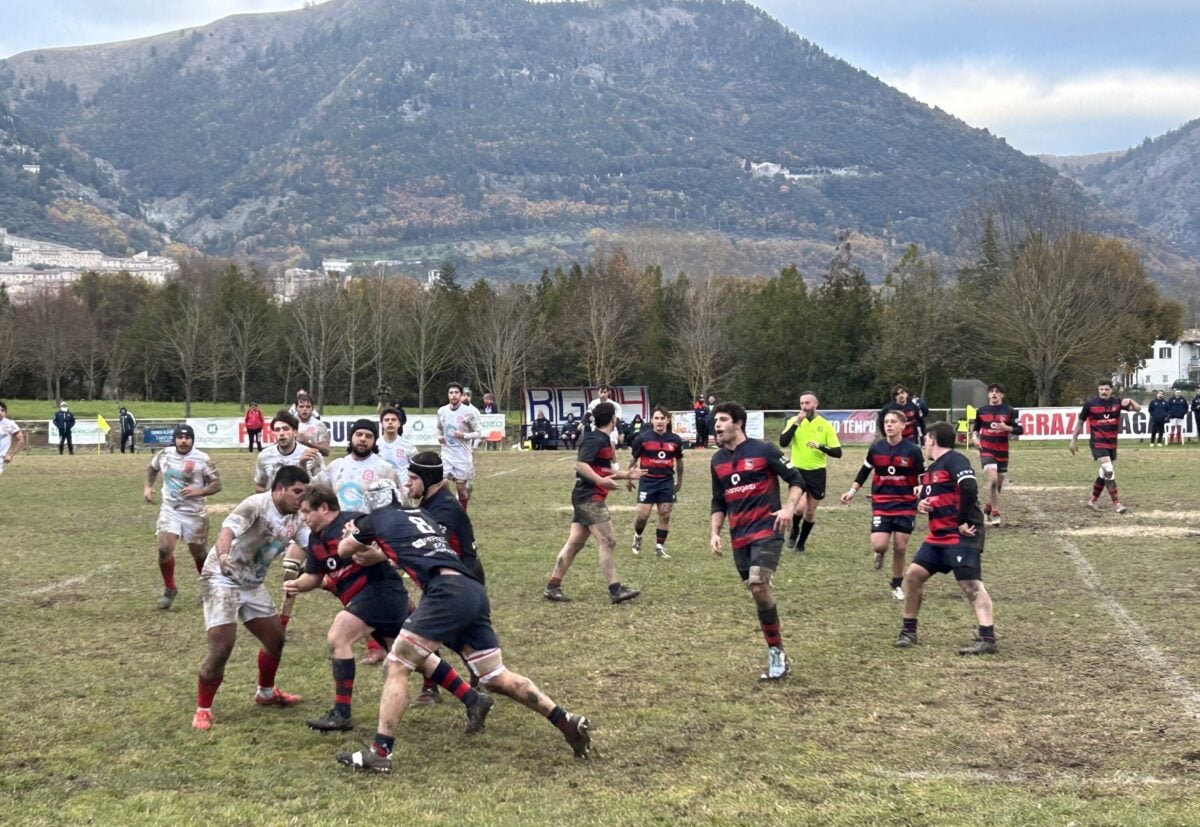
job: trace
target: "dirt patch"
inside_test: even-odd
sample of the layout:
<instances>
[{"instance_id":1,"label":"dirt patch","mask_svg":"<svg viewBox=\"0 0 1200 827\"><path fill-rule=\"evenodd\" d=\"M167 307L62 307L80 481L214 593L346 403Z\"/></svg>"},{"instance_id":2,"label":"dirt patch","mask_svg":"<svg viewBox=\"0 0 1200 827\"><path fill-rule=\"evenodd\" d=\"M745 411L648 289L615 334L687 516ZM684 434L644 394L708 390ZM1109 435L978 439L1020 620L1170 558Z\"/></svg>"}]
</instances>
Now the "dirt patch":
<instances>
[{"instance_id":1,"label":"dirt patch","mask_svg":"<svg viewBox=\"0 0 1200 827\"><path fill-rule=\"evenodd\" d=\"M1062 530L1056 533L1068 536L1101 536L1177 538L1200 537L1200 531L1179 526L1112 525L1102 525Z\"/></svg>"}]
</instances>

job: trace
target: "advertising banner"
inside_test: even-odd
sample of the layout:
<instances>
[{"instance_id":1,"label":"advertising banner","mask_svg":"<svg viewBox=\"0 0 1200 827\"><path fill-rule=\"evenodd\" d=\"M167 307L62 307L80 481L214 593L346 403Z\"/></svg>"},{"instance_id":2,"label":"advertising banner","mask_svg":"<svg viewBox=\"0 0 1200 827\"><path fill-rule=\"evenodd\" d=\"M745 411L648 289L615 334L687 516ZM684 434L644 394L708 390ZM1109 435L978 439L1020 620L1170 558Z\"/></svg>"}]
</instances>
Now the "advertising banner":
<instances>
[{"instance_id":1,"label":"advertising banner","mask_svg":"<svg viewBox=\"0 0 1200 827\"><path fill-rule=\"evenodd\" d=\"M598 387L551 388L524 388L524 423L531 423L542 413L553 425L564 422L568 413L575 413L577 419L582 419L591 401L599 396ZM624 422L628 423L638 414L644 421L649 419L651 407L648 386L615 386L613 400L620 405Z\"/></svg>"},{"instance_id":2,"label":"advertising banner","mask_svg":"<svg viewBox=\"0 0 1200 827\"><path fill-rule=\"evenodd\" d=\"M107 435L96 420L77 419L75 424L71 431L72 444L77 446L82 445L101 445L107 443ZM48 440L51 445L57 446L60 438L59 431L52 421L48 421Z\"/></svg>"},{"instance_id":3,"label":"advertising banner","mask_svg":"<svg viewBox=\"0 0 1200 827\"><path fill-rule=\"evenodd\" d=\"M871 444L877 437L876 426L878 411L873 409L835 409L831 410L819 409L818 414L828 420L834 429L841 444ZM785 411L785 422L798 414L798 410Z\"/></svg>"},{"instance_id":4,"label":"advertising banner","mask_svg":"<svg viewBox=\"0 0 1200 827\"><path fill-rule=\"evenodd\" d=\"M147 446L169 446L173 445L173 426L155 426L151 427L143 427L142 432L142 443Z\"/></svg>"},{"instance_id":5,"label":"advertising banner","mask_svg":"<svg viewBox=\"0 0 1200 827\"><path fill-rule=\"evenodd\" d=\"M243 420L235 417L222 418L192 418L185 421L196 431L196 447L202 450L224 448L246 448L247 438ZM404 433L418 446L437 446L437 417L433 414L413 414L408 417ZM329 427L331 447L342 448L348 445L350 428L360 417L375 420L375 416L334 415L322 417L322 421ZM505 424L504 414L480 414L483 435L481 442L497 431L503 439ZM172 445L172 427L144 429L144 443L150 445ZM274 435L268 427L263 429L262 438L264 445L274 443ZM80 433L80 421L73 432L73 436ZM81 442L76 436L76 444L94 444Z\"/></svg>"},{"instance_id":6,"label":"advertising banner","mask_svg":"<svg viewBox=\"0 0 1200 827\"><path fill-rule=\"evenodd\" d=\"M1018 439L1023 441L1040 440L1062 440L1069 439L1075 427L1080 409L1079 407L1037 408L1019 409L1019 420L1024 432ZM1119 439L1139 439L1148 438L1150 430L1149 418L1145 408L1138 412L1122 412ZM1193 437L1197 435L1196 421L1190 412L1185 421L1185 436ZM1080 441L1090 435L1090 423L1085 423Z\"/></svg>"}]
</instances>

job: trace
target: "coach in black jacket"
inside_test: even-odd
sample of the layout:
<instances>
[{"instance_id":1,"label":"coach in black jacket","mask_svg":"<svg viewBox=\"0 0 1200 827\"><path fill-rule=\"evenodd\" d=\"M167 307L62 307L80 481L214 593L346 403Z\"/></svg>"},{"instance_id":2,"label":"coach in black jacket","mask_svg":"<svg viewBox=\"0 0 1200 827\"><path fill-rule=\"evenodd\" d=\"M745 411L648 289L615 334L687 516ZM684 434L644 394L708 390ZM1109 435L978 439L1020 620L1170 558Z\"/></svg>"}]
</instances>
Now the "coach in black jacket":
<instances>
[{"instance_id":1,"label":"coach in black jacket","mask_svg":"<svg viewBox=\"0 0 1200 827\"><path fill-rule=\"evenodd\" d=\"M1169 404L1165 398L1162 390L1156 392L1155 398L1148 403L1148 411L1150 427L1150 442L1152 446L1156 444L1163 445L1163 436L1167 419L1169 414Z\"/></svg>"}]
</instances>

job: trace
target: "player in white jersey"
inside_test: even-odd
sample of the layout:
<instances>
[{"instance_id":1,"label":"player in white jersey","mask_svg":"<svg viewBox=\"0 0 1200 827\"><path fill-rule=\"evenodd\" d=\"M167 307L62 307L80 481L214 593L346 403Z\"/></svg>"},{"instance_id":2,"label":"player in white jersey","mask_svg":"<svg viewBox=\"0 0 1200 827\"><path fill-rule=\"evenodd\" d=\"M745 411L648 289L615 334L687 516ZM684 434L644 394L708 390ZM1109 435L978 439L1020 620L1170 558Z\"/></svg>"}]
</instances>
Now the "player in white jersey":
<instances>
[{"instance_id":1,"label":"player in white jersey","mask_svg":"<svg viewBox=\"0 0 1200 827\"><path fill-rule=\"evenodd\" d=\"M330 427L315 413L311 398L304 396L298 398L296 403L297 433L296 441L304 447L316 449L322 457L330 457L331 447Z\"/></svg>"},{"instance_id":2,"label":"player in white jersey","mask_svg":"<svg viewBox=\"0 0 1200 827\"><path fill-rule=\"evenodd\" d=\"M206 453L194 448L195 435L192 426L180 424L173 431L173 447L160 450L152 458L147 469L144 498L147 503L154 503L154 484L159 474L163 475L162 502L156 528L159 568L165 586L157 607L166 611L171 607L177 594L174 551L178 540L182 538L186 544L199 574L205 559L209 522L204 498L222 491L222 482L215 464Z\"/></svg>"},{"instance_id":3,"label":"player in white jersey","mask_svg":"<svg viewBox=\"0 0 1200 827\"><path fill-rule=\"evenodd\" d=\"M267 490L279 469L285 466L298 466L303 468L312 479L324 470L324 462L318 448L305 448L297 444L297 431L299 424L296 417L281 409L271 421L271 430L276 442L267 447L257 455L254 481L256 491L261 493Z\"/></svg>"},{"instance_id":4,"label":"player in white jersey","mask_svg":"<svg viewBox=\"0 0 1200 827\"><path fill-rule=\"evenodd\" d=\"M598 397L589 403L588 412L593 412L596 407L603 402L611 403L615 409L614 422L617 423L609 436L614 447L620 446L622 440L623 414L620 404L615 401L611 388L607 386L601 386L598 390Z\"/></svg>"},{"instance_id":5,"label":"player in white jersey","mask_svg":"<svg viewBox=\"0 0 1200 827\"><path fill-rule=\"evenodd\" d=\"M15 456L21 451L25 444L25 437L23 432L15 422L7 417L7 405L0 400L0 474L2 474L6 465L12 462Z\"/></svg>"},{"instance_id":6,"label":"player in white jersey","mask_svg":"<svg viewBox=\"0 0 1200 827\"><path fill-rule=\"evenodd\" d=\"M262 643L258 661L259 680L254 702L260 706L292 706L302 699L275 687L275 677L285 641L284 626L263 581L270 563L285 550L291 560L304 560L309 535L298 514L300 502L310 479L301 467L285 466L274 477L270 491L246 497L223 522L218 538L209 553L201 573L201 592L209 650L199 669L197 709L192 722L193 729L209 730L213 724L212 704L234 646L239 621Z\"/></svg>"},{"instance_id":7,"label":"player in white jersey","mask_svg":"<svg viewBox=\"0 0 1200 827\"><path fill-rule=\"evenodd\" d=\"M389 480L398 488L399 482L395 469L381 457L377 446L378 426L373 420L363 418L354 422L350 430L350 442L347 455L331 463L316 481L328 484L336 493L340 508L344 511L366 513L371 510L365 499L366 493L377 480Z\"/></svg>"},{"instance_id":8,"label":"player in white jersey","mask_svg":"<svg viewBox=\"0 0 1200 827\"><path fill-rule=\"evenodd\" d=\"M408 468L410 459L416 452L416 447L404 433L407 417L403 410L395 407L387 407L380 414L381 435L378 442L379 456L396 470L398 479L402 481L407 480Z\"/></svg>"},{"instance_id":9,"label":"player in white jersey","mask_svg":"<svg viewBox=\"0 0 1200 827\"><path fill-rule=\"evenodd\" d=\"M446 478L454 482L458 500L466 510L470 498L475 471L473 460L472 441L482 437L482 427L478 410L471 405L463 403L463 385L452 382L448 387L448 404L441 407L437 413L438 442L444 447L441 453Z\"/></svg>"}]
</instances>

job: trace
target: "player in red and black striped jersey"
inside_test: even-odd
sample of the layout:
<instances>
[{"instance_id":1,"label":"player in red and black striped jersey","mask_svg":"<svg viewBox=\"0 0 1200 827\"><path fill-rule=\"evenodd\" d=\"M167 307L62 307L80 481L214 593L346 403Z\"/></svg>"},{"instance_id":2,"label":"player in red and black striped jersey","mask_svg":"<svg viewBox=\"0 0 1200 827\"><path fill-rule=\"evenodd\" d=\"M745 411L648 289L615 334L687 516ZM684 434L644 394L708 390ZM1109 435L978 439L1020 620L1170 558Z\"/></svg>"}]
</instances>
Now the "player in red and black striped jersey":
<instances>
[{"instance_id":1,"label":"player in red and black striped jersey","mask_svg":"<svg viewBox=\"0 0 1200 827\"><path fill-rule=\"evenodd\" d=\"M409 610L409 596L394 566L395 560L375 547L355 560L339 558L337 551L345 525L362 515L356 512L341 512L336 492L327 485L311 485L301 499L300 516L310 532L304 575L284 582L285 595L294 595L324 586L336 595L344 607L335 617L327 634L334 684L334 706L322 717L308 720L308 726L319 731L348 731L352 729L352 696L356 670L352 647L354 642L368 635L387 650L399 632Z\"/></svg>"},{"instance_id":2,"label":"player in red and black striped jersey","mask_svg":"<svg viewBox=\"0 0 1200 827\"><path fill-rule=\"evenodd\" d=\"M993 383L987 388L989 405L978 408L972 431L972 443L979 449L981 465L987 475L989 487L988 500L983 509L985 516L990 517L990 524L997 527L1000 523L1000 513L998 507L998 500L1008 469L1010 436L1019 436L1024 432L1019 422L1019 411L1004 403L1005 389L998 383Z\"/></svg>"},{"instance_id":3,"label":"player in red and black striped jersey","mask_svg":"<svg viewBox=\"0 0 1200 827\"><path fill-rule=\"evenodd\" d=\"M924 470L924 457L920 448L902 437L905 419L901 411L891 410L884 415L884 438L870 445L866 458L849 490L841 496L841 502L848 505L870 475L874 474L871 491L872 509L871 544L874 555L874 569L880 570L891 538L892 547L892 576L889 587L892 596L899 600L905 599L902 584L908 543L914 527L917 502L915 491L919 476Z\"/></svg>"},{"instance_id":4,"label":"player in red and black striped jersey","mask_svg":"<svg viewBox=\"0 0 1200 827\"><path fill-rule=\"evenodd\" d=\"M614 405L604 400L591 411L595 428L585 434L579 445L576 466L576 482L572 492L573 518L568 538L557 557L555 566L543 594L546 599L555 602L571 602L561 589L562 581L578 553L586 544L589 536L595 536L599 549L599 562L602 575L608 583L610 599L614 605L637 597L641 591L622 586L617 575L613 553L616 542L609 511L605 503L608 492L617 489L617 479L633 481L643 476L640 469L632 468L625 472L615 471L615 453L611 435L616 423Z\"/></svg>"},{"instance_id":5,"label":"player in red and black striped jersey","mask_svg":"<svg viewBox=\"0 0 1200 827\"><path fill-rule=\"evenodd\" d=\"M679 436L670 431L670 412L663 405L653 409L651 417L651 429L639 432L631 441L632 463L642 468L643 476L639 482L632 554L639 555L641 548L641 539L652 509L657 505L658 523L656 531L656 557L663 559L670 559L665 549L672 509L683 483L683 442Z\"/></svg>"},{"instance_id":6,"label":"player in red and black striped jersey","mask_svg":"<svg viewBox=\"0 0 1200 827\"><path fill-rule=\"evenodd\" d=\"M920 445L926 429L922 411L919 405L912 401L910 392L905 386L898 384L893 387L892 392L893 401L886 404L880 409L877 419L877 431L883 432L883 417L888 411L895 410L905 414L905 423L903 437L916 445Z\"/></svg>"},{"instance_id":7,"label":"player in red and black striped jersey","mask_svg":"<svg viewBox=\"0 0 1200 827\"><path fill-rule=\"evenodd\" d=\"M961 655L989 654L997 651L994 629L992 600L982 581L981 558L984 545L984 519L978 500L978 484L970 460L955 449L956 432L948 422L938 422L931 426L925 438L924 450L931 463L919 478L920 491L917 511L928 515L929 532L905 574L903 624L895 645L902 648L917 645L917 619L923 596L924 583L935 573L952 573L973 609L978 623L978 639L958 649Z\"/></svg>"},{"instance_id":8,"label":"player in red and black striped jersey","mask_svg":"<svg viewBox=\"0 0 1200 827\"><path fill-rule=\"evenodd\" d=\"M1085 422L1090 423L1090 446L1093 459L1097 461L1097 474L1087 506L1096 511L1100 511L1099 496L1107 487L1116 513L1121 514L1127 510L1120 500L1115 478L1115 465L1122 410L1141 411L1141 406L1130 398L1119 399L1112 396L1113 388L1111 381L1105 379L1098 382L1098 395L1084 404L1077 419L1069 444L1069 450L1074 455L1077 451L1077 440L1084 427Z\"/></svg>"},{"instance_id":9,"label":"player in red and black striped jersey","mask_svg":"<svg viewBox=\"0 0 1200 827\"><path fill-rule=\"evenodd\" d=\"M786 676L790 669L783 649L778 613L771 581L779 563L783 545L783 533L791 528L792 520L804 491L801 475L774 444L745 436L746 410L737 402L722 402L713 408L712 427L719 447L711 462L712 489L710 546L713 556L721 556L722 543L720 531L728 516L734 563L740 577L747 585L756 604L759 620L768 648L768 668L759 679L776 681ZM781 479L789 486L787 501L781 507L779 485Z\"/></svg>"}]
</instances>

